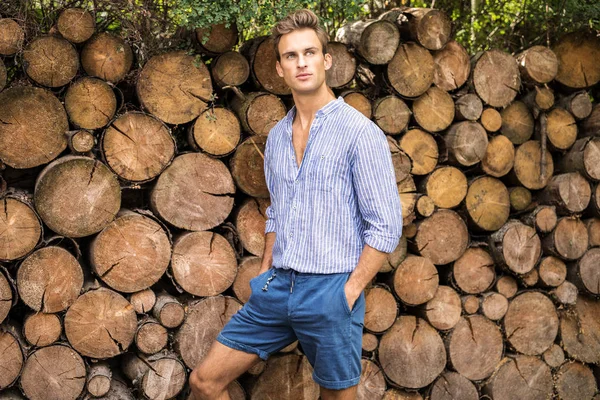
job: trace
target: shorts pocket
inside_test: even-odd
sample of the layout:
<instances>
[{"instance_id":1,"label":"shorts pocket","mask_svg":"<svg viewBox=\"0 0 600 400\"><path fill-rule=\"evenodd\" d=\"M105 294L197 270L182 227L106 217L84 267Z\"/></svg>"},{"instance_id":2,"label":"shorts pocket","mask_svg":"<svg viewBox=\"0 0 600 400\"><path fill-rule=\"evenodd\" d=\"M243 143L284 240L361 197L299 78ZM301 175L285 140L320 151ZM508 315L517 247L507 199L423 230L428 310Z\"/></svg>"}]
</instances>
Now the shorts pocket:
<instances>
[{"instance_id":1,"label":"shorts pocket","mask_svg":"<svg viewBox=\"0 0 600 400\"><path fill-rule=\"evenodd\" d=\"M268 275L268 274L273 272L273 268L271 268L266 271L260 274L253 278L249 281L251 288L254 283L259 281L260 280L261 280Z\"/></svg>"}]
</instances>

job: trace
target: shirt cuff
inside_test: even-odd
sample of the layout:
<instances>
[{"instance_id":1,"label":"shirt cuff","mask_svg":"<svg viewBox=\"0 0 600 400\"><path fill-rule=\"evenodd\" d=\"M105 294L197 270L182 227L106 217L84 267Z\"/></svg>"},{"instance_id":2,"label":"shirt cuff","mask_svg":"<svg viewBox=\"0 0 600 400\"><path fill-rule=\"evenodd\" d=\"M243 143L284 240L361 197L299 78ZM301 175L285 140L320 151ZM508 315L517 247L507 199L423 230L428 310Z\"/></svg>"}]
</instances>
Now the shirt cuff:
<instances>
[{"instance_id":1,"label":"shirt cuff","mask_svg":"<svg viewBox=\"0 0 600 400\"><path fill-rule=\"evenodd\" d=\"M371 247L381 252L385 253L389 253L393 252L396 248L400 240L400 236L389 236L378 234L369 233L365 233L364 238L365 243Z\"/></svg>"},{"instance_id":2,"label":"shirt cuff","mask_svg":"<svg viewBox=\"0 0 600 400\"><path fill-rule=\"evenodd\" d=\"M275 232L275 222L273 219L270 219L266 220L265 230L265 234L273 232Z\"/></svg>"}]
</instances>

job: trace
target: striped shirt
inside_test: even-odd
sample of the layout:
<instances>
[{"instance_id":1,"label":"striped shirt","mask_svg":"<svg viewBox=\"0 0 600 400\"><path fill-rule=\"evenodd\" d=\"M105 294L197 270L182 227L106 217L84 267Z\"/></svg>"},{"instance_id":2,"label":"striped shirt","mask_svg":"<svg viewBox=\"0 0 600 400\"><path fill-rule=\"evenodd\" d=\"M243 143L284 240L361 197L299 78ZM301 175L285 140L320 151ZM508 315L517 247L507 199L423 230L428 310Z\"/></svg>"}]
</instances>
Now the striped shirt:
<instances>
[{"instance_id":1,"label":"striped shirt","mask_svg":"<svg viewBox=\"0 0 600 400\"><path fill-rule=\"evenodd\" d=\"M271 204L267 209L266 232L276 232L276 240L273 249L273 266L308 273L341 273L354 271L365 244L385 253L392 252L398 244L402 231L401 207L390 150L385 135L375 124L339 98L330 102L317 112L310 128L308 140L300 167L298 167L292 141L292 124L295 113L295 107L270 131L266 144L264 162L266 182L271 196Z\"/></svg>"}]
</instances>

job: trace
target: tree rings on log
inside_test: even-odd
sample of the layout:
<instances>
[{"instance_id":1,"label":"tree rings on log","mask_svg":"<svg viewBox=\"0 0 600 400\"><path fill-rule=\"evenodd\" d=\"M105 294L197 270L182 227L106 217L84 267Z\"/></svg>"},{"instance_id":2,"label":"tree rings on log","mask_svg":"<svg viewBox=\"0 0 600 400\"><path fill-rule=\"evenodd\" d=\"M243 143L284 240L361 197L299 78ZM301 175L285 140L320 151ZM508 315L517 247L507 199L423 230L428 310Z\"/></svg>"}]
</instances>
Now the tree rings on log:
<instances>
[{"instance_id":1,"label":"tree rings on log","mask_svg":"<svg viewBox=\"0 0 600 400\"><path fill-rule=\"evenodd\" d=\"M591 188L589 182L577 172L559 174L553 176L539 198L544 204L556 206L557 215L567 215L580 213L587 208L591 198Z\"/></svg>"},{"instance_id":2,"label":"tree rings on log","mask_svg":"<svg viewBox=\"0 0 600 400\"><path fill-rule=\"evenodd\" d=\"M554 255L566 260L575 260L581 257L587 250L589 241L587 227L580 219L572 217L562 217L559 221L556 227L552 233L544 238L543 243L545 252L549 254ZM579 238L574 241L573 238Z\"/></svg>"},{"instance_id":3,"label":"tree rings on log","mask_svg":"<svg viewBox=\"0 0 600 400\"><path fill-rule=\"evenodd\" d=\"M526 188L522 186L517 186L509 188L509 192L510 204L512 210L519 212L526 210L531 205L532 199L532 195L531 191Z\"/></svg>"},{"instance_id":4,"label":"tree rings on log","mask_svg":"<svg viewBox=\"0 0 600 400\"><path fill-rule=\"evenodd\" d=\"M444 48L451 36L452 24L450 18L442 11L429 8L404 8L401 15L398 19L402 34L408 30L409 36L424 47L430 50L439 50Z\"/></svg>"},{"instance_id":5,"label":"tree rings on log","mask_svg":"<svg viewBox=\"0 0 600 400\"><path fill-rule=\"evenodd\" d=\"M405 259L394 272L392 288L401 301L409 305L419 305L425 303L433 298L438 288L439 282L439 278L437 269L429 259L424 257L409 255Z\"/></svg>"},{"instance_id":6,"label":"tree rings on log","mask_svg":"<svg viewBox=\"0 0 600 400\"><path fill-rule=\"evenodd\" d=\"M212 55L224 53L232 49L237 44L239 36L237 26L235 23L220 23L204 28L196 28L195 33L196 38L200 46L205 53Z\"/></svg>"},{"instance_id":7,"label":"tree rings on log","mask_svg":"<svg viewBox=\"0 0 600 400\"><path fill-rule=\"evenodd\" d=\"M576 286L572 283L568 281L565 281L557 287L553 289L549 292L552 297L559 303L564 305L571 306L575 305L577 300L578 294L578 290Z\"/></svg>"},{"instance_id":8,"label":"tree rings on log","mask_svg":"<svg viewBox=\"0 0 600 400\"><path fill-rule=\"evenodd\" d=\"M567 150L574 144L577 138L577 126L574 117L567 111L561 108L554 108L548 113L546 127L548 141L556 150Z\"/></svg>"},{"instance_id":9,"label":"tree rings on log","mask_svg":"<svg viewBox=\"0 0 600 400\"><path fill-rule=\"evenodd\" d=\"M487 133L483 127L477 122L471 121L463 121L452 125L445 134L444 139L449 161L452 163L467 167L474 165L481 161L485 157L488 144L488 140Z\"/></svg>"},{"instance_id":10,"label":"tree rings on log","mask_svg":"<svg viewBox=\"0 0 600 400\"><path fill-rule=\"evenodd\" d=\"M254 92L246 95L241 99L238 95L232 99L231 106L239 118L244 130L252 134L263 136L267 136L272 128L282 119L286 116L286 110L285 106L279 97L263 92Z\"/></svg>"},{"instance_id":11,"label":"tree rings on log","mask_svg":"<svg viewBox=\"0 0 600 400\"><path fill-rule=\"evenodd\" d=\"M204 358L207 354L210 347L222 329L232 316L242 308L241 304L231 297L217 296L207 298L193 302L188 305L185 320L175 335L174 344L175 349L185 363L187 367L191 369L196 367Z\"/></svg>"},{"instance_id":12,"label":"tree rings on log","mask_svg":"<svg viewBox=\"0 0 600 400\"><path fill-rule=\"evenodd\" d=\"M66 250L60 247L50 246L38 250L27 257L21 264L17 273L17 286L21 300L33 310L49 313L53 313L63 311L70 307L76 300L83 286L83 272L77 259Z\"/></svg>"},{"instance_id":13,"label":"tree rings on log","mask_svg":"<svg viewBox=\"0 0 600 400\"><path fill-rule=\"evenodd\" d=\"M564 262L557 258L553 256L549 256L542 259L538 267L539 271L540 282L543 286L548 287L557 287L562 284L565 280L567 275L567 268Z\"/></svg>"},{"instance_id":14,"label":"tree rings on log","mask_svg":"<svg viewBox=\"0 0 600 400\"><path fill-rule=\"evenodd\" d=\"M176 328L182 324L185 318L185 307L174 297L165 292L158 294L153 310L153 315L165 328Z\"/></svg>"},{"instance_id":15,"label":"tree rings on log","mask_svg":"<svg viewBox=\"0 0 600 400\"><path fill-rule=\"evenodd\" d=\"M514 101L507 107L500 112L502 118L501 133L510 139L513 144L519 145L524 143L530 139L534 131L534 120L527 106L522 101Z\"/></svg>"},{"instance_id":16,"label":"tree rings on log","mask_svg":"<svg viewBox=\"0 0 600 400\"><path fill-rule=\"evenodd\" d=\"M121 201L121 193L119 183L115 175L102 162L87 157L77 156L65 156L49 164L38 176L35 187L34 200L37 211L46 225L56 233L69 237L84 237L98 232L108 225L115 217L120 207Z\"/></svg>"},{"instance_id":17,"label":"tree rings on log","mask_svg":"<svg viewBox=\"0 0 600 400\"><path fill-rule=\"evenodd\" d=\"M0 93L0 102L3 106L0 110L0 161L14 168L30 168L53 161L67 146L67 139L65 134L68 129L68 122L65 110L59 100L50 92L40 88L21 86L7 89Z\"/></svg>"},{"instance_id":18,"label":"tree rings on log","mask_svg":"<svg viewBox=\"0 0 600 400\"><path fill-rule=\"evenodd\" d=\"M190 230L199 231L210 229L222 223L230 213L233 207L233 195L235 188L231 174L223 162L211 158L201 153L186 153L175 158L159 177L155 186L152 190L150 200L150 205L154 212L169 223L179 228Z\"/></svg>"},{"instance_id":19,"label":"tree rings on log","mask_svg":"<svg viewBox=\"0 0 600 400\"><path fill-rule=\"evenodd\" d=\"M132 294L128 297L128 299L134 308L137 314L145 314L151 311L154 306L156 302L156 295L152 289L148 288Z\"/></svg>"},{"instance_id":20,"label":"tree rings on log","mask_svg":"<svg viewBox=\"0 0 600 400\"><path fill-rule=\"evenodd\" d=\"M159 223L144 215L129 211L121 211L120 215L98 234L90 244L90 262L95 273L110 287L120 292L131 293L145 289L156 283L167 269L171 256L171 245L168 235Z\"/></svg>"},{"instance_id":21,"label":"tree rings on log","mask_svg":"<svg viewBox=\"0 0 600 400\"><path fill-rule=\"evenodd\" d=\"M5 320L9 313L14 301L13 294L13 288L10 281L7 279L8 274L7 272L5 276L4 270L0 269L0 324Z\"/></svg>"},{"instance_id":22,"label":"tree rings on log","mask_svg":"<svg viewBox=\"0 0 600 400\"><path fill-rule=\"evenodd\" d=\"M573 310L566 309L561 311L560 322L560 336L563 347L569 357L582 362L596 364L600 362L600 338L596 333L600 328L600 302L583 295L578 295Z\"/></svg>"},{"instance_id":23,"label":"tree rings on log","mask_svg":"<svg viewBox=\"0 0 600 400\"><path fill-rule=\"evenodd\" d=\"M473 71L473 80L475 89L477 93L485 103L493 107L505 107L511 103L519 92L521 83L519 69L516 61L510 54L497 50L488 50L478 59Z\"/></svg>"},{"instance_id":24,"label":"tree rings on log","mask_svg":"<svg viewBox=\"0 0 600 400\"><path fill-rule=\"evenodd\" d=\"M425 219L418 224L418 231L415 240L416 247L421 256L428 258L436 265L440 265L447 264L456 260L465 252L469 241L469 236L466 225L462 219L453 210L437 210L432 216Z\"/></svg>"},{"instance_id":25,"label":"tree rings on log","mask_svg":"<svg viewBox=\"0 0 600 400\"><path fill-rule=\"evenodd\" d=\"M211 64L211 72L217 86L224 88L238 86L242 85L248 79L250 72L249 64L245 57L239 53L234 51L229 51L217 57Z\"/></svg>"},{"instance_id":26,"label":"tree rings on log","mask_svg":"<svg viewBox=\"0 0 600 400\"><path fill-rule=\"evenodd\" d=\"M20 386L28 399L37 400L51 399L62 400L73 400L79 397L83 390L86 382L86 369L84 361L76 351L66 345L55 345L36 350L29 356L25 364L20 380Z\"/></svg>"},{"instance_id":27,"label":"tree rings on log","mask_svg":"<svg viewBox=\"0 0 600 400\"><path fill-rule=\"evenodd\" d=\"M371 353L377 350L379 344L377 336L373 334L369 333L363 333L362 340L362 348L363 352Z\"/></svg>"},{"instance_id":28,"label":"tree rings on log","mask_svg":"<svg viewBox=\"0 0 600 400\"><path fill-rule=\"evenodd\" d=\"M236 277L232 289L237 299L244 304L249 300L251 293L250 280L258 275L262 262L262 258L251 256L242 259L239 265Z\"/></svg>"},{"instance_id":29,"label":"tree rings on log","mask_svg":"<svg viewBox=\"0 0 600 400\"><path fill-rule=\"evenodd\" d=\"M563 350L560 345L554 343L551 347L542 354L542 359L552 368L557 368L564 363L565 359L565 355Z\"/></svg>"},{"instance_id":30,"label":"tree rings on log","mask_svg":"<svg viewBox=\"0 0 600 400\"><path fill-rule=\"evenodd\" d=\"M591 87L600 81L600 65L597 61L600 57L600 38L590 32L581 31L567 34L560 39L552 48L558 59L558 72L555 79L560 83L568 87L577 89Z\"/></svg>"},{"instance_id":31,"label":"tree rings on log","mask_svg":"<svg viewBox=\"0 0 600 400\"><path fill-rule=\"evenodd\" d=\"M489 175L498 178L504 176L510 172L514 165L515 151L514 146L510 139L503 135L496 135L489 140L485 155L481 161L481 167L484 172Z\"/></svg>"},{"instance_id":32,"label":"tree rings on log","mask_svg":"<svg viewBox=\"0 0 600 400\"><path fill-rule=\"evenodd\" d=\"M331 54L334 61L332 64L331 68L326 71L326 83L330 88L337 89L347 85L352 81L356 73L357 65L356 59L345 44L338 42L329 42L327 46L329 54Z\"/></svg>"},{"instance_id":33,"label":"tree rings on log","mask_svg":"<svg viewBox=\"0 0 600 400\"><path fill-rule=\"evenodd\" d=\"M490 236L490 246L492 250L492 254L496 260L500 265L504 265L511 271L518 274L524 274L532 270L537 263L541 255L541 242L539 237L534 229L515 220L511 220Z\"/></svg>"},{"instance_id":34,"label":"tree rings on log","mask_svg":"<svg viewBox=\"0 0 600 400\"><path fill-rule=\"evenodd\" d=\"M400 41L400 34L397 26L393 21L383 20L360 20L349 23L338 30L336 34L336 40L353 48L365 60L370 64L377 65L383 65L388 64L393 57Z\"/></svg>"},{"instance_id":35,"label":"tree rings on log","mask_svg":"<svg viewBox=\"0 0 600 400\"><path fill-rule=\"evenodd\" d=\"M215 107L203 111L194 123L188 134L188 142L194 149L203 151L215 157L221 157L229 154L234 151L241 138L241 130L239 120L232 111L222 107Z\"/></svg>"},{"instance_id":36,"label":"tree rings on log","mask_svg":"<svg viewBox=\"0 0 600 400\"><path fill-rule=\"evenodd\" d=\"M65 108L72 123L79 128L88 129L96 129L101 128L107 125L115 115L117 104L116 96L112 88L105 82L97 78L89 77L83 77L72 84L67 91L65 97Z\"/></svg>"},{"instance_id":37,"label":"tree rings on log","mask_svg":"<svg viewBox=\"0 0 600 400\"><path fill-rule=\"evenodd\" d=\"M590 97L586 91L582 91L566 96L559 96L557 103L558 106L563 108L573 115L577 120L581 120L587 118L591 114L593 107Z\"/></svg>"},{"instance_id":38,"label":"tree rings on log","mask_svg":"<svg viewBox=\"0 0 600 400\"><path fill-rule=\"evenodd\" d=\"M413 102L413 112L416 122L425 130L431 132L439 132L447 128L453 121L455 114L455 108L454 103L450 95L441 89L434 86L430 88Z\"/></svg>"},{"instance_id":39,"label":"tree rings on log","mask_svg":"<svg viewBox=\"0 0 600 400\"><path fill-rule=\"evenodd\" d=\"M347 104L354 108L366 117L366 118L371 119L372 115L372 106L371 101L362 93L355 91L344 93L342 96Z\"/></svg>"},{"instance_id":40,"label":"tree rings on log","mask_svg":"<svg viewBox=\"0 0 600 400\"><path fill-rule=\"evenodd\" d=\"M262 257L265 243L266 210L271 202L267 199L247 198L240 206L234 219L234 224L236 227L239 239L245 249L250 253L257 256Z\"/></svg>"},{"instance_id":41,"label":"tree rings on log","mask_svg":"<svg viewBox=\"0 0 600 400\"><path fill-rule=\"evenodd\" d=\"M21 50L23 43L25 34L24 31L16 21L6 18L0 18L0 55L10 56Z\"/></svg>"},{"instance_id":42,"label":"tree rings on log","mask_svg":"<svg viewBox=\"0 0 600 400\"><path fill-rule=\"evenodd\" d=\"M28 44L23 53L23 63L25 72L32 80L41 85L53 88L63 86L70 82L75 76L79 68L79 58L77 52L71 43L64 39L54 36L42 36L35 39Z\"/></svg>"},{"instance_id":43,"label":"tree rings on log","mask_svg":"<svg viewBox=\"0 0 600 400\"><path fill-rule=\"evenodd\" d=\"M390 95L379 99L373 104L373 118L376 123L386 134L395 135L400 133L405 130L408 125L412 112L403 100L394 95Z\"/></svg>"},{"instance_id":44,"label":"tree rings on log","mask_svg":"<svg viewBox=\"0 0 600 400\"><path fill-rule=\"evenodd\" d=\"M141 72L136 86L138 98L143 107L159 119L170 124L181 124L189 122L200 115L207 108L207 103L211 98L213 89L209 71L201 58L188 55L183 51L175 51L152 57L144 66Z\"/></svg>"},{"instance_id":45,"label":"tree rings on log","mask_svg":"<svg viewBox=\"0 0 600 400\"><path fill-rule=\"evenodd\" d=\"M227 240L220 235L212 232L190 232L184 234L177 239L173 246L173 255L171 265L173 277L179 286L188 293L199 296L213 296L221 293L233 284L237 271L237 262L235 252Z\"/></svg>"},{"instance_id":46,"label":"tree rings on log","mask_svg":"<svg viewBox=\"0 0 600 400\"><path fill-rule=\"evenodd\" d=\"M396 319L397 313L397 305L394 296L386 289L382 287L374 287L367 292L366 297L366 302L364 326L367 331L375 333L381 333L387 330L393 324Z\"/></svg>"},{"instance_id":47,"label":"tree rings on log","mask_svg":"<svg viewBox=\"0 0 600 400\"><path fill-rule=\"evenodd\" d=\"M555 307L551 300L542 293L534 292L527 292L517 296L511 300L506 315L504 316L503 325L507 340L514 349L521 353L529 355L540 355L550 347L554 341L557 335L559 322Z\"/></svg>"},{"instance_id":48,"label":"tree rings on log","mask_svg":"<svg viewBox=\"0 0 600 400\"><path fill-rule=\"evenodd\" d=\"M503 318L507 311L509 303L507 299L501 294L492 292L490 293L484 293L482 298L481 305L481 309L484 316L493 321L497 321ZM534 269L532 271L538 271Z\"/></svg>"},{"instance_id":49,"label":"tree rings on log","mask_svg":"<svg viewBox=\"0 0 600 400\"><path fill-rule=\"evenodd\" d=\"M439 153L437 144L434 138L429 134L419 129L411 129L404 134L399 141L400 149L409 156L412 162L412 168L411 173L414 175L426 175L434 170L438 162Z\"/></svg>"},{"instance_id":50,"label":"tree rings on log","mask_svg":"<svg viewBox=\"0 0 600 400\"><path fill-rule=\"evenodd\" d=\"M38 313L31 314L25 318L23 326L23 334L28 343L36 347L44 347L54 343L59 339L62 332L62 326L61 321L57 315L38 312Z\"/></svg>"},{"instance_id":51,"label":"tree rings on log","mask_svg":"<svg viewBox=\"0 0 600 400\"><path fill-rule=\"evenodd\" d=\"M101 397L106 395L110 389L112 378L112 371L107 362L98 362L90 365L86 387L89 394L94 397Z\"/></svg>"},{"instance_id":52,"label":"tree rings on log","mask_svg":"<svg viewBox=\"0 0 600 400\"><path fill-rule=\"evenodd\" d=\"M427 321L435 328L442 331L452 329L458 322L460 318L462 309L461 304L461 299L454 289L448 286L444 286L440 285L437 290L433 298L426 303L423 307L423 313Z\"/></svg>"},{"instance_id":53,"label":"tree rings on log","mask_svg":"<svg viewBox=\"0 0 600 400\"><path fill-rule=\"evenodd\" d=\"M0 201L0 206L3 211L0 215L0 260L10 261L23 257L31 252L39 242L42 236L42 228L41 221L34 209L25 201L15 196L4 196Z\"/></svg>"},{"instance_id":54,"label":"tree rings on log","mask_svg":"<svg viewBox=\"0 0 600 400\"><path fill-rule=\"evenodd\" d=\"M101 139L101 148L105 159L109 167L122 179L133 182L143 182L153 179L161 173L173 159L176 149L175 142L168 128L159 120L143 113L131 112L118 116L104 132Z\"/></svg>"},{"instance_id":55,"label":"tree rings on log","mask_svg":"<svg viewBox=\"0 0 600 400\"><path fill-rule=\"evenodd\" d=\"M457 399L466 400L479 400L479 395L476 386L470 381L468 379L457 373L448 371L441 374L439 378L434 383L431 388L429 399L432 400L453 400Z\"/></svg>"},{"instance_id":56,"label":"tree rings on log","mask_svg":"<svg viewBox=\"0 0 600 400\"><path fill-rule=\"evenodd\" d=\"M468 120L475 121L479 119L483 111L483 105L481 100L476 94L472 93L467 93L469 94L461 95L455 102L456 118L460 120Z\"/></svg>"},{"instance_id":57,"label":"tree rings on log","mask_svg":"<svg viewBox=\"0 0 600 400\"><path fill-rule=\"evenodd\" d=\"M537 45L539 46L533 46L516 56L516 58L522 78L535 84L543 84L551 82L556 76L558 72L559 64L558 60L553 51L546 47Z\"/></svg>"},{"instance_id":58,"label":"tree rings on log","mask_svg":"<svg viewBox=\"0 0 600 400\"><path fill-rule=\"evenodd\" d=\"M444 369L446 362L446 353L442 340L437 331L424 320L413 316L405 315L399 317L392 327L381 338L379 349L379 359L383 370L386 375L393 383L402 387L415 389L425 387L435 380Z\"/></svg>"},{"instance_id":59,"label":"tree rings on log","mask_svg":"<svg viewBox=\"0 0 600 400\"><path fill-rule=\"evenodd\" d=\"M69 148L73 154L78 155L83 155L91 152L96 144L96 139L92 132L85 130L78 130L69 132L68 137L68 144Z\"/></svg>"},{"instance_id":60,"label":"tree rings on log","mask_svg":"<svg viewBox=\"0 0 600 400\"><path fill-rule=\"evenodd\" d=\"M367 359L362 359L361 362L362 370L360 382L359 382L356 395L356 400L367 400L382 399L385 393L386 385L385 377L380 368L376 363Z\"/></svg>"},{"instance_id":61,"label":"tree rings on log","mask_svg":"<svg viewBox=\"0 0 600 400\"><path fill-rule=\"evenodd\" d=\"M143 376L140 386L140 390L146 399L171 399L176 397L183 389L187 381L187 376L185 367L175 354L169 353L164 354L160 353L149 357L146 361L149 365L148 371Z\"/></svg>"},{"instance_id":62,"label":"tree rings on log","mask_svg":"<svg viewBox=\"0 0 600 400\"><path fill-rule=\"evenodd\" d=\"M133 54L129 45L122 39L109 33L104 32L95 35L86 43L81 52L81 63L86 73L91 76L100 78L109 82L116 83L122 80L130 70L133 60ZM180 82L174 76L168 76L175 82Z\"/></svg>"},{"instance_id":63,"label":"tree rings on log","mask_svg":"<svg viewBox=\"0 0 600 400\"><path fill-rule=\"evenodd\" d=\"M556 373L556 389L559 399L564 400L572 400L591 399L598 390L595 377L592 371L588 366L578 362L570 362L562 365Z\"/></svg>"},{"instance_id":64,"label":"tree rings on log","mask_svg":"<svg viewBox=\"0 0 600 400\"><path fill-rule=\"evenodd\" d=\"M85 356L100 359L110 358L125 352L133 340L137 327L137 321L135 312L129 302L119 294L109 289L102 288L85 293L79 297L66 313L64 321L65 331L69 343L81 354Z\"/></svg>"},{"instance_id":65,"label":"tree rings on log","mask_svg":"<svg viewBox=\"0 0 600 400\"><path fill-rule=\"evenodd\" d=\"M551 372L549 366L537 357L522 355L504 358L499 364L497 369L493 376L488 380L483 388L482 392L495 400L511 400L515 399L526 400L544 400L552 397L553 389L553 381Z\"/></svg>"},{"instance_id":66,"label":"tree rings on log","mask_svg":"<svg viewBox=\"0 0 600 400\"><path fill-rule=\"evenodd\" d=\"M487 231L494 231L498 229L508 220L510 209L509 193L505 185L498 179L487 176L483 176L475 179L470 183L465 200L465 206L469 217L473 224L479 229Z\"/></svg>"},{"instance_id":67,"label":"tree rings on log","mask_svg":"<svg viewBox=\"0 0 600 400\"><path fill-rule=\"evenodd\" d=\"M391 85L401 96L408 97L417 97L426 92L433 82L434 76L434 65L433 58L428 50L412 42L400 44L394 56L387 66L387 77Z\"/></svg>"},{"instance_id":68,"label":"tree rings on log","mask_svg":"<svg viewBox=\"0 0 600 400\"><path fill-rule=\"evenodd\" d=\"M3 372L0 375L0 391L11 385L19 376L23 367L24 361L24 354L18 339L11 333L0 328L0 366Z\"/></svg>"},{"instance_id":69,"label":"tree rings on log","mask_svg":"<svg viewBox=\"0 0 600 400\"><path fill-rule=\"evenodd\" d=\"M432 172L423 182L423 190L438 208L453 208L459 205L463 200L467 193L467 180L463 172L457 168L450 166L441 166Z\"/></svg>"},{"instance_id":70,"label":"tree rings on log","mask_svg":"<svg viewBox=\"0 0 600 400\"><path fill-rule=\"evenodd\" d=\"M499 278L496 282L495 288L497 292L503 295L508 299L512 298L517 292L518 288L517 282L513 277L508 275L504 275Z\"/></svg>"},{"instance_id":71,"label":"tree rings on log","mask_svg":"<svg viewBox=\"0 0 600 400\"><path fill-rule=\"evenodd\" d=\"M579 172L589 180L596 181L600 181L600 138L596 137L588 137L577 140L571 148L559 161L559 166L562 171L569 172Z\"/></svg>"},{"instance_id":72,"label":"tree rings on log","mask_svg":"<svg viewBox=\"0 0 600 400\"><path fill-rule=\"evenodd\" d=\"M468 249L453 263L452 276L454 284L464 293L474 294L481 293L489 289L496 277L493 259L487 251L481 248L474 247Z\"/></svg>"},{"instance_id":73,"label":"tree rings on log","mask_svg":"<svg viewBox=\"0 0 600 400\"><path fill-rule=\"evenodd\" d=\"M600 248L591 248L574 264L569 266L568 271L569 281L575 284L581 292L588 293L593 296L600 296Z\"/></svg>"},{"instance_id":74,"label":"tree rings on log","mask_svg":"<svg viewBox=\"0 0 600 400\"><path fill-rule=\"evenodd\" d=\"M483 110L480 121L483 127L489 132L496 132L501 129L502 123L502 118L500 112L499 112L493 108L487 108Z\"/></svg>"},{"instance_id":75,"label":"tree rings on log","mask_svg":"<svg viewBox=\"0 0 600 400\"><path fill-rule=\"evenodd\" d=\"M245 193L252 197L265 198L269 198L269 191L265 180L264 163L264 156L266 141L266 137L260 136L252 136L241 143L237 148L230 162L230 170L237 187Z\"/></svg>"},{"instance_id":76,"label":"tree rings on log","mask_svg":"<svg viewBox=\"0 0 600 400\"><path fill-rule=\"evenodd\" d=\"M451 91L459 88L464 85L471 71L470 58L464 47L454 40L451 40L440 50L433 52L434 70L434 78L433 83L442 90Z\"/></svg>"},{"instance_id":77,"label":"tree rings on log","mask_svg":"<svg viewBox=\"0 0 600 400\"><path fill-rule=\"evenodd\" d=\"M270 36L261 36L244 43L240 48L240 52L249 60L252 76L255 83L267 92L277 95L287 95L291 94L291 90L282 77L277 74L276 67L277 57L273 40Z\"/></svg>"},{"instance_id":78,"label":"tree rings on log","mask_svg":"<svg viewBox=\"0 0 600 400\"><path fill-rule=\"evenodd\" d=\"M319 386L313 381L312 376L313 370L305 355L287 354L285 355L272 357L269 361L265 370L258 378L250 393L250 400L258 400L270 398L276 398L300 400L317 400L319 397Z\"/></svg>"},{"instance_id":79,"label":"tree rings on log","mask_svg":"<svg viewBox=\"0 0 600 400\"><path fill-rule=\"evenodd\" d=\"M73 43L82 43L89 39L93 34L95 30L95 21L91 14L87 11L81 8L66 8L59 16L57 22L57 29L64 38Z\"/></svg>"},{"instance_id":80,"label":"tree rings on log","mask_svg":"<svg viewBox=\"0 0 600 400\"><path fill-rule=\"evenodd\" d=\"M546 186L553 174L554 168L552 157L549 151L545 149L543 158L540 142L532 140L524 143L517 148L515 153L514 172L518 181L526 188L532 190L542 189Z\"/></svg>"}]
</instances>

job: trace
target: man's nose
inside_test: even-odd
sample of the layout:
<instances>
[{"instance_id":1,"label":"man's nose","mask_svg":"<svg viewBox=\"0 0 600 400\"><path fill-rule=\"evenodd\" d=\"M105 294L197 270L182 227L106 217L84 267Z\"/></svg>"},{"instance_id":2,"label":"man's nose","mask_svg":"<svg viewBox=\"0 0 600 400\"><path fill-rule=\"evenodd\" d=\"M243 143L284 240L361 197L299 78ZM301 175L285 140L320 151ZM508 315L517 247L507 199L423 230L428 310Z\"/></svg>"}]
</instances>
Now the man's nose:
<instances>
[{"instance_id":1,"label":"man's nose","mask_svg":"<svg viewBox=\"0 0 600 400\"><path fill-rule=\"evenodd\" d=\"M300 55L297 60L297 66L300 68L302 68L306 66L306 60L304 56Z\"/></svg>"}]
</instances>

